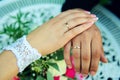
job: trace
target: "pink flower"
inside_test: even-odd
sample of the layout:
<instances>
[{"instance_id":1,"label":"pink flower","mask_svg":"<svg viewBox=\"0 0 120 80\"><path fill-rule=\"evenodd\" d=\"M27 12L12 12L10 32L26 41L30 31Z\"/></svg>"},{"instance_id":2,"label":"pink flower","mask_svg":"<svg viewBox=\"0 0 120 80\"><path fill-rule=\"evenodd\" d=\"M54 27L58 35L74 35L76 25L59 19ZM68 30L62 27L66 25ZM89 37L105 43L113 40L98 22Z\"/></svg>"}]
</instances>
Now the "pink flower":
<instances>
[{"instance_id":1,"label":"pink flower","mask_svg":"<svg viewBox=\"0 0 120 80\"><path fill-rule=\"evenodd\" d=\"M72 67L71 69L67 68L65 75L70 78L74 78L75 76L75 69Z\"/></svg>"},{"instance_id":2,"label":"pink flower","mask_svg":"<svg viewBox=\"0 0 120 80\"><path fill-rule=\"evenodd\" d=\"M14 76L12 80L20 80L20 78L16 76L15 77Z\"/></svg>"},{"instance_id":3,"label":"pink flower","mask_svg":"<svg viewBox=\"0 0 120 80\"><path fill-rule=\"evenodd\" d=\"M75 73L76 73L74 68L73 59L71 56L72 66L72 68L71 69L67 68L65 75L70 78L74 78L75 77Z\"/></svg>"},{"instance_id":4,"label":"pink flower","mask_svg":"<svg viewBox=\"0 0 120 80\"><path fill-rule=\"evenodd\" d=\"M60 76L54 76L54 80L60 80Z\"/></svg>"},{"instance_id":5,"label":"pink flower","mask_svg":"<svg viewBox=\"0 0 120 80\"><path fill-rule=\"evenodd\" d=\"M72 57L71 56L72 68L71 69L67 68L65 75L70 78L75 78L76 76L77 80L83 80L83 75L81 74L76 73L74 66L74 62Z\"/></svg>"}]
</instances>

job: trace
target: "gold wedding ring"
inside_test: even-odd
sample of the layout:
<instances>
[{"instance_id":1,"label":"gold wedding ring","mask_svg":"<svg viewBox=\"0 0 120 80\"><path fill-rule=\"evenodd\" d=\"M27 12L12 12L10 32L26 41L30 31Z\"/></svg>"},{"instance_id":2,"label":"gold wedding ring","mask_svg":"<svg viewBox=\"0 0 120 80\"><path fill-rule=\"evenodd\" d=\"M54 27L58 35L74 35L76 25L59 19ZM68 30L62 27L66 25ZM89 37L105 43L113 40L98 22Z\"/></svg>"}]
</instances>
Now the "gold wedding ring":
<instances>
[{"instance_id":1,"label":"gold wedding ring","mask_svg":"<svg viewBox=\"0 0 120 80\"><path fill-rule=\"evenodd\" d=\"M73 49L80 49L80 46L74 46Z\"/></svg>"}]
</instances>

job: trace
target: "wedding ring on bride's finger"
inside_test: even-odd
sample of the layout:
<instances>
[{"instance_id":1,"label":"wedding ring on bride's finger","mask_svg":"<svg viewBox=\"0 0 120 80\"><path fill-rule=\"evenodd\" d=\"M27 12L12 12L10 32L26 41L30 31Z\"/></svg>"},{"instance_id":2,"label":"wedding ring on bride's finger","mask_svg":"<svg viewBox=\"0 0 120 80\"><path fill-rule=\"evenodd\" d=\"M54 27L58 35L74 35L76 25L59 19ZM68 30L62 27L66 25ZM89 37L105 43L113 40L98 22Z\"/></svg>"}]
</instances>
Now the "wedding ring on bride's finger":
<instances>
[{"instance_id":1,"label":"wedding ring on bride's finger","mask_svg":"<svg viewBox=\"0 0 120 80\"><path fill-rule=\"evenodd\" d=\"M80 49L80 46L74 46L73 49Z\"/></svg>"},{"instance_id":2,"label":"wedding ring on bride's finger","mask_svg":"<svg viewBox=\"0 0 120 80\"><path fill-rule=\"evenodd\" d=\"M68 22L66 22L65 25L67 29L68 32L70 29Z\"/></svg>"}]
</instances>

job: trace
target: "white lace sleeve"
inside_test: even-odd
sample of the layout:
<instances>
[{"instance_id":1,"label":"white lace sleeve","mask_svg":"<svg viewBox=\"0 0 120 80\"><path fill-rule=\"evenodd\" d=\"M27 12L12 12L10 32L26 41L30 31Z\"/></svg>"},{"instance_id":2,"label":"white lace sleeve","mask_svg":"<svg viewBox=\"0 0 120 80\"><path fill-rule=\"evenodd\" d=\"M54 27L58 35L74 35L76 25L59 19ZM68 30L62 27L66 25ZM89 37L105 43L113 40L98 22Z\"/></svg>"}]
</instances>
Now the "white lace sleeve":
<instances>
[{"instance_id":1,"label":"white lace sleeve","mask_svg":"<svg viewBox=\"0 0 120 80\"><path fill-rule=\"evenodd\" d=\"M41 57L41 56L40 52L39 54L37 50L31 47L31 46L26 39L26 36L23 36L23 37L19 39L14 43L9 46L8 46L3 49L7 50L11 50L16 57L17 61L17 65L19 69L19 72L21 72L30 64Z\"/></svg>"}]
</instances>

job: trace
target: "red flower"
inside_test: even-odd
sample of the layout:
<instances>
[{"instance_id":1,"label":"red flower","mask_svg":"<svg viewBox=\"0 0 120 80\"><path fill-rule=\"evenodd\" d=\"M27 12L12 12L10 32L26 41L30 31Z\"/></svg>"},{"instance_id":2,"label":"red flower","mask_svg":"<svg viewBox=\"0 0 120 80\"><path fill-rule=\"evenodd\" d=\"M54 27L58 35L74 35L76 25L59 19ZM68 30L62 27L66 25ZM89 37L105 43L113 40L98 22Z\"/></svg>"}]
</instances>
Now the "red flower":
<instances>
[{"instance_id":1,"label":"red flower","mask_svg":"<svg viewBox=\"0 0 120 80\"><path fill-rule=\"evenodd\" d=\"M54 76L54 80L60 80L60 76Z\"/></svg>"}]
</instances>

